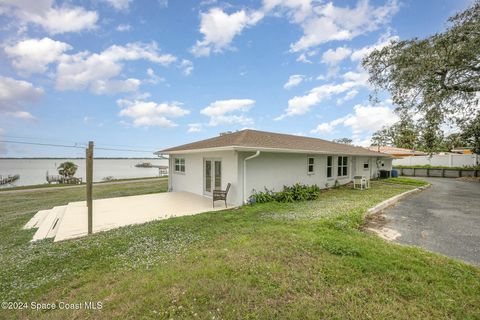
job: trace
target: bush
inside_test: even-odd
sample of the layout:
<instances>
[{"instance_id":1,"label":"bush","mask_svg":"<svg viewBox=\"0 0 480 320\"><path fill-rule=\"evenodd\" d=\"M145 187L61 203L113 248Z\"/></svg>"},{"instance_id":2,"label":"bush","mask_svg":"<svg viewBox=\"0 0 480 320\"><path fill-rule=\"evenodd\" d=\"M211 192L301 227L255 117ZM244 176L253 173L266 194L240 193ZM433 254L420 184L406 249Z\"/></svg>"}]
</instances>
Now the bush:
<instances>
[{"instance_id":1,"label":"bush","mask_svg":"<svg viewBox=\"0 0 480 320\"><path fill-rule=\"evenodd\" d=\"M253 193L250 197L250 203L263 203L275 201L278 202L291 202L313 200L318 199L320 192L320 188L316 185L304 185L297 183L292 186L284 186L282 191L278 192L275 192L266 188L264 192L258 192L253 189Z\"/></svg>"}]
</instances>

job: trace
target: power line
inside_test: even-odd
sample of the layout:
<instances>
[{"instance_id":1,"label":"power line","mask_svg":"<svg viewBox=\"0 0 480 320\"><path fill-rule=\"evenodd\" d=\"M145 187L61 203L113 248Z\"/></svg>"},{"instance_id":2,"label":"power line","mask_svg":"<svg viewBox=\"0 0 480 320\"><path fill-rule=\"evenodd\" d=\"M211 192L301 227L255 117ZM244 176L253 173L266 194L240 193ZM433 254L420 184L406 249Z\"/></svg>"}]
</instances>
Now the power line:
<instances>
[{"instance_id":1,"label":"power line","mask_svg":"<svg viewBox=\"0 0 480 320\"><path fill-rule=\"evenodd\" d=\"M26 140L34 140L60 142L67 142L76 145L81 145L85 147L86 148L87 147L87 143L74 142L70 140L54 139L48 138L28 137L24 136L24 137L8 135L2 135L3 138L21 139ZM101 142L96 142L96 149L100 149L99 146L104 146L105 148L110 147L136 148L144 148L161 149L156 146L137 146L139 145L133 146L129 145L109 144ZM149 150L145 152L154 152ZM45 143L48 144L50 143Z\"/></svg>"},{"instance_id":2,"label":"power line","mask_svg":"<svg viewBox=\"0 0 480 320\"><path fill-rule=\"evenodd\" d=\"M52 144L42 143L26 142L18 141L4 140L0 140L1 143L6 143L23 144L30 145L47 146L56 147L75 148L79 148L83 149L85 148L77 145L68 145Z\"/></svg>"},{"instance_id":3,"label":"power line","mask_svg":"<svg viewBox=\"0 0 480 320\"><path fill-rule=\"evenodd\" d=\"M70 148L85 149L85 147L78 144L70 145L53 144L45 143L26 142L22 141L2 140L0 140L0 143L9 143L18 144L35 145L40 146L59 147ZM94 149L100 150L113 151L134 152L148 153L152 153L155 151L149 150L125 149L109 148L108 148L97 147Z\"/></svg>"}]
</instances>

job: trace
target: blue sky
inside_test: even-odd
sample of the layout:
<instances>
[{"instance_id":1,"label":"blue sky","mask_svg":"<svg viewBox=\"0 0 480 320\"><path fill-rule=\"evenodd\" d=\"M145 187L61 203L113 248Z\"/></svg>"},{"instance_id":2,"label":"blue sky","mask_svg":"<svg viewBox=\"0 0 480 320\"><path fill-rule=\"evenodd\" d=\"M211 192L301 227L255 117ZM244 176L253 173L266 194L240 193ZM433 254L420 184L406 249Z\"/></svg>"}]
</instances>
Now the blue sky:
<instances>
[{"instance_id":1,"label":"blue sky","mask_svg":"<svg viewBox=\"0 0 480 320\"><path fill-rule=\"evenodd\" d=\"M0 8L0 139L46 143L71 144L94 140L99 146L150 151L214 136L221 132L246 128L312 136L327 139L351 137L357 145L368 145L372 132L395 121L394 108L386 94L381 95L382 101L374 106L368 99L370 91L365 71L360 66L361 59L372 50L387 44L392 40L426 36L444 30L448 16L469 6L470 0L325 1L303 0L226 1L106 0L76 1L32 0L1 0ZM83 156L81 149L51 148L0 143L0 156L18 157L39 156ZM141 153L110 151L97 151L96 156L152 156L149 152Z\"/></svg>"}]
</instances>

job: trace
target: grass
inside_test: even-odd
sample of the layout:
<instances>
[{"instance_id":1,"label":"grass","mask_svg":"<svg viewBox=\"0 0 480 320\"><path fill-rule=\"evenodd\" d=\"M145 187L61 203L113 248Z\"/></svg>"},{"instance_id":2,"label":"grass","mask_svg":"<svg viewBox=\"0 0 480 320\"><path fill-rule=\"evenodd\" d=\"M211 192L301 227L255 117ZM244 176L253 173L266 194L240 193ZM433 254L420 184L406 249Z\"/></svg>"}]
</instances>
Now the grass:
<instances>
[{"instance_id":1,"label":"grass","mask_svg":"<svg viewBox=\"0 0 480 320\"><path fill-rule=\"evenodd\" d=\"M390 178L383 180L383 182L388 183L399 184L415 186L419 187L428 185L429 183L425 181L417 179L415 179L404 177L398 177L394 178Z\"/></svg>"},{"instance_id":2,"label":"grass","mask_svg":"<svg viewBox=\"0 0 480 320\"><path fill-rule=\"evenodd\" d=\"M416 248L392 244L360 231L366 210L382 200L414 187L398 182L372 181L372 189L359 191L343 187L325 191L317 201L294 203L269 203L160 221L113 230L77 240L57 243L48 240L29 244L33 231L20 230L36 210L81 199L82 190L41 190L23 195L0 195L1 208L0 259L2 270L0 277L0 301L69 302L102 301L102 310L68 310L36 311L30 309L18 311L0 311L0 317L48 319L81 318L109 319L113 318L176 319L284 318L305 319L334 318L338 319L383 318L409 319L414 318L434 319L443 318L476 319L480 313L480 269ZM103 197L165 191L165 183L147 181L128 184L95 186L96 197Z\"/></svg>"}]
</instances>

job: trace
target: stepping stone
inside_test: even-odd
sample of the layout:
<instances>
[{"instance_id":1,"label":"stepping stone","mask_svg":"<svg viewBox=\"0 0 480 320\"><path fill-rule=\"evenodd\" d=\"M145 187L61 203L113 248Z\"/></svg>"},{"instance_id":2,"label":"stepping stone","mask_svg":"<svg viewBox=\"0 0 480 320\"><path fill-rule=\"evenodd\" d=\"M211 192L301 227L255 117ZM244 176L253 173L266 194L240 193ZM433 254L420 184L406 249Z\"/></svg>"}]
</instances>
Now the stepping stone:
<instances>
[{"instance_id":1,"label":"stepping stone","mask_svg":"<svg viewBox=\"0 0 480 320\"><path fill-rule=\"evenodd\" d=\"M51 229L49 231L47 235L47 238L53 238L56 236L56 232L57 233L62 220L67 206L59 206L52 209L55 210L57 213L56 219L54 222Z\"/></svg>"},{"instance_id":2,"label":"stepping stone","mask_svg":"<svg viewBox=\"0 0 480 320\"><path fill-rule=\"evenodd\" d=\"M37 232L35 233L31 242L42 240L48 237L49 233L53 234L54 233L50 230L55 227L56 230L58 230L57 225L56 227L58 220L58 216L59 214L63 215L63 212L65 208L63 208L64 206L60 207L54 207L53 209L49 210L46 216L43 220L39 225Z\"/></svg>"},{"instance_id":3,"label":"stepping stone","mask_svg":"<svg viewBox=\"0 0 480 320\"><path fill-rule=\"evenodd\" d=\"M36 213L25 225L23 228L23 229L27 229L38 228L41 223L51 210L51 209L47 210L41 210Z\"/></svg>"}]
</instances>

